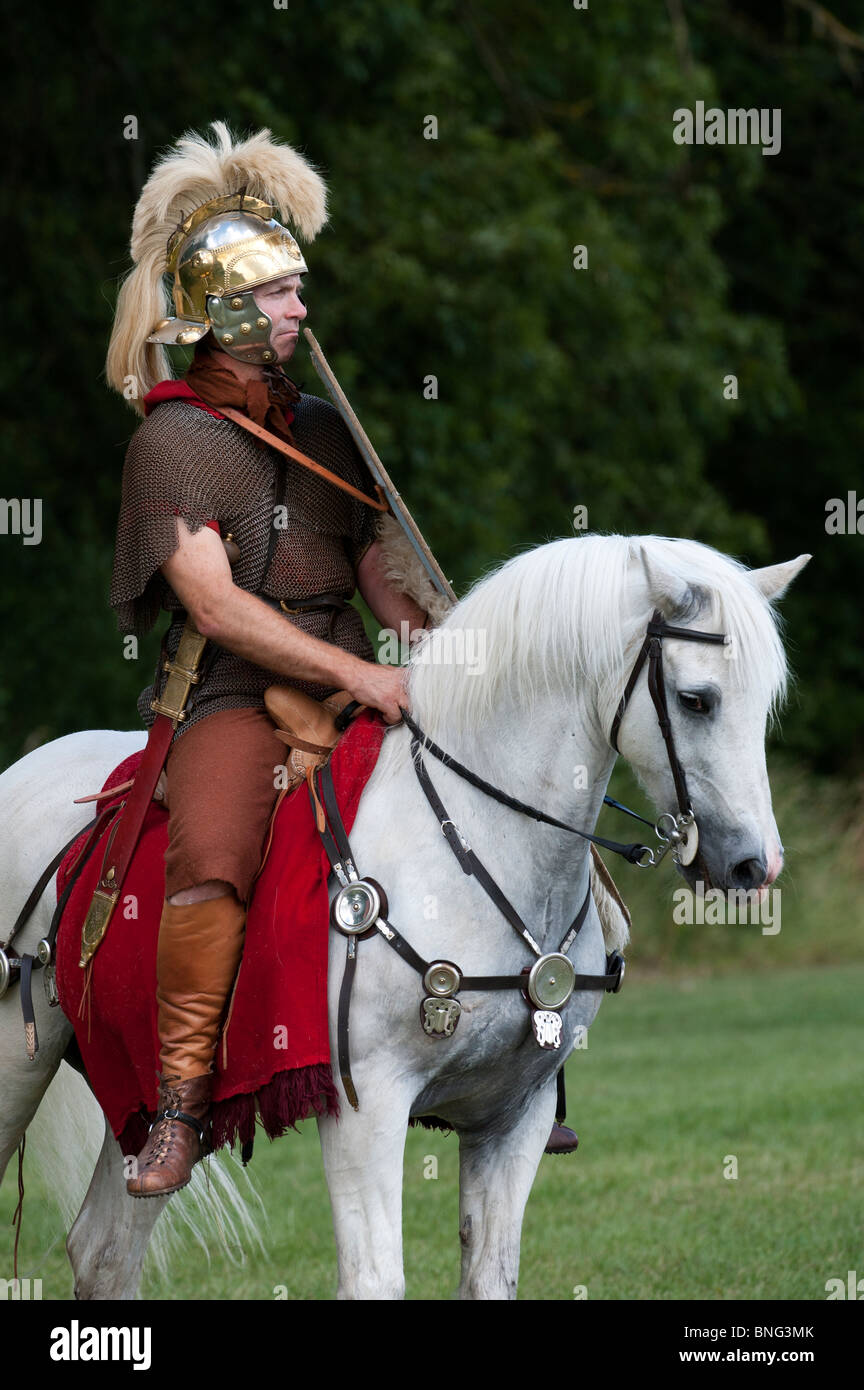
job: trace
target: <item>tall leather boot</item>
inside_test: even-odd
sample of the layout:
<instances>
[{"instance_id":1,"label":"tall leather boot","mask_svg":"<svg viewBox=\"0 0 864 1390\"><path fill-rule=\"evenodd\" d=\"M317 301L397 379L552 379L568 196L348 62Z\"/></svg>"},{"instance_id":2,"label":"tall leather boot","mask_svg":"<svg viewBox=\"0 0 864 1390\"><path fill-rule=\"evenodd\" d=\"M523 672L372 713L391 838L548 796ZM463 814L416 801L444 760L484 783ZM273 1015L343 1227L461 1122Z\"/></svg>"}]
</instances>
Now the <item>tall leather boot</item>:
<instances>
[{"instance_id":1,"label":"tall leather boot","mask_svg":"<svg viewBox=\"0 0 864 1390\"><path fill-rule=\"evenodd\" d=\"M242 954L245 909L232 894L181 906L164 902L157 949L157 1006L162 1071L157 1114L146 1143L137 1160L137 1175L127 1180L127 1192L136 1197L161 1196L175 1191L188 1184L194 1164L208 1151L212 1086L211 1068L225 1008Z\"/></svg>"}]
</instances>

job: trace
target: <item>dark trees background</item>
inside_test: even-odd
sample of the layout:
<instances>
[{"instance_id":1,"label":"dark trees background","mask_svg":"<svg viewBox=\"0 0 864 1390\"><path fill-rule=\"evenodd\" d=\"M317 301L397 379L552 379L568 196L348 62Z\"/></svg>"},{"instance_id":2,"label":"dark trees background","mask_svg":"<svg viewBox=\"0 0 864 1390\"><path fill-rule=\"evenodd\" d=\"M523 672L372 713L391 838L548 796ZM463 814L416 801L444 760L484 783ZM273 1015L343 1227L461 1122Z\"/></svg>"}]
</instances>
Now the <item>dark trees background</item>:
<instances>
[{"instance_id":1,"label":"dark trees background","mask_svg":"<svg viewBox=\"0 0 864 1390\"><path fill-rule=\"evenodd\" d=\"M124 448L137 420L101 378L118 276L127 268L130 213L156 153L185 130L222 118L239 132L267 125L318 164L330 184L332 222L307 251L309 322L457 590L516 550L570 532L574 504L587 505L590 529L692 536L760 565L810 551L815 558L783 604L798 689L784 720L783 744L818 770L861 774L864 685L860 596L864 586L864 535L826 535L825 502L864 485L859 464L862 433L861 250L864 240L864 164L861 159L864 4L721 0L538 5L537 0L370 0L129 7L98 3L7 12L6 230L12 234L0 370L5 391L0 496L43 499L43 540L37 547L0 534L0 766L42 741L80 728L135 726L134 698L149 679L156 638L129 662L106 602ZM671 113L700 99L708 106L781 108L782 150L772 158L755 147L675 145ZM302 348L291 372L307 389L325 394ZM588 246L588 269L573 269L573 246ZM437 376L439 399L423 399L423 378ZM738 376L738 400L723 399L726 375ZM437 116L438 140L423 139L426 116ZM125 117L135 116L138 139L124 139Z\"/></svg>"}]
</instances>

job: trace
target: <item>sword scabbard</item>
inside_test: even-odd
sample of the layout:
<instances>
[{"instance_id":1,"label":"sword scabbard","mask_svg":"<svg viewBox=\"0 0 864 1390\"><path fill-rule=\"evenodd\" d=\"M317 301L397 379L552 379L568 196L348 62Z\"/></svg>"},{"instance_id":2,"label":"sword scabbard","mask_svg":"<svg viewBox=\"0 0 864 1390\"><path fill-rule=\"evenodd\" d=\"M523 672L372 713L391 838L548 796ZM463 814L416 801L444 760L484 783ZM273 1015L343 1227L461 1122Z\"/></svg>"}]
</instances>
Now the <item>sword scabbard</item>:
<instances>
[{"instance_id":1,"label":"sword scabbard","mask_svg":"<svg viewBox=\"0 0 864 1390\"><path fill-rule=\"evenodd\" d=\"M93 957L106 932L115 906L119 898L120 889L108 892L101 888L96 888L87 913L82 931L80 967L84 968Z\"/></svg>"},{"instance_id":2,"label":"sword scabbard","mask_svg":"<svg viewBox=\"0 0 864 1390\"><path fill-rule=\"evenodd\" d=\"M144 753L125 803L113 825L104 851L102 871L82 928L80 968L85 968L95 954L108 929L161 772L166 762L176 728L185 717L185 707L192 689L201 679L199 668L207 639L198 632L191 619L186 618L175 658L164 663L168 678L161 698L154 699L151 705L157 716L150 730Z\"/></svg>"}]
</instances>

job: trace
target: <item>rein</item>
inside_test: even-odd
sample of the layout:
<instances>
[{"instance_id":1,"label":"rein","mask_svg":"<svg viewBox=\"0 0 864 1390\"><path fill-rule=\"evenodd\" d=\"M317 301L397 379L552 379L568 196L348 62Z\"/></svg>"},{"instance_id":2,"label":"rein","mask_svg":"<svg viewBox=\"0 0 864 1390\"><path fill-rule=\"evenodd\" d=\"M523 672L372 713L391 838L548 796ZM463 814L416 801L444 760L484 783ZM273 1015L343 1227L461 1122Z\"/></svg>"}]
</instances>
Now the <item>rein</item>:
<instances>
[{"instance_id":1,"label":"rein","mask_svg":"<svg viewBox=\"0 0 864 1390\"><path fill-rule=\"evenodd\" d=\"M415 750L422 743L425 750L479 790L499 802L538 821L570 832L621 855L631 863L638 863L650 851L649 847L637 843L625 844L612 841L584 831L548 815L540 810L518 800L490 784L445 752L426 736L406 710L400 706L403 721L412 733L412 751L417 766L417 756Z\"/></svg>"},{"instance_id":2,"label":"rein","mask_svg":"<svg viewBox=\"0 0 864 1390\"><path fill-rule=\"evenodd\" d=\"M687 832L691 831L694 842L690 847L695 850L698 837L683 768L676 752L668 709L662 663L662 638L666 636L722 644L727 640L724 633L710 633L674 626L665 622L659 609L655 609L646 629L646 635L618 706L609 737L613 749L620 754L617 737L622 719L644 664L648 660L648 685L666 748L678 800L679 813L677 817L664 812L655 824L607 795L603 802L652 827L664 846L658 852L642 844L622 844L587 832L553 817L509 795L480 777L443 750L428 737L405 709L400 707L403 721L412 733L412 753L419 768L417 750L421 741L424 749L476 788L497 801L540 822L565 830L615 853L642 868L655 867L670 849L674 850L689 839ZM662 821L672 821L672 828L668 836L661 828Z\"/></svg>"}]
</instances>

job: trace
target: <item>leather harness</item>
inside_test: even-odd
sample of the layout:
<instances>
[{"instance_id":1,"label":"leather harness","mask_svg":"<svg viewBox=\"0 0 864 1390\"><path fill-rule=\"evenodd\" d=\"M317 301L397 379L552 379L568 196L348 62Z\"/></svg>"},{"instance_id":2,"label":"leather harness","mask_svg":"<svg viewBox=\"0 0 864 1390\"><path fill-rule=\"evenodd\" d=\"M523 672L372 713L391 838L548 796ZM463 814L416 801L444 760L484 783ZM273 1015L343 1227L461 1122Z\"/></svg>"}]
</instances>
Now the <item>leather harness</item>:
<instances>
[{"instance_id":1,"label":"leather harness","mask_svg":"<svg viewBox=\"0 0 864 1390\"><path fill-rule=\"evenodd\" d=\"M466 976L453 962L426 961L388 920L386 896L374 880L360 878L335 795L329 762L317 771L319 797L325 809L327 823L320 834L332 868L343 890L354 884L372 884L378 891L381 909L375 920L361 931L348 931L334 920L334 924L348 936L346 961L338 1004L337 1027L338 1065L346 1095L354 1110L360 1107L350 1071L349 1031L350 998L356 966L358 941L374 935L376 931L422 978L426 986L437 966L446 965L455 972L456 981L445 997L453 998L461 991L526 989L526 970L517 975ZM417 775L445 835L464 872L475 877L512 926L539 959L543 954L518 912L507 899L446 812L422 765L416 738L411 741ZM600 976L576 975L574 988L619 992L625 963L617 951L607 957L607 974ZM591 881L576 915L557 950L563 954L569 949L584 924L590 903Z\"/></svg>"},{"instance_id":2,"label":"leather harness","mask_svg":"<svg viewBox=\"0 0 864 1390\"><path fill-rule=\"evenodd\" d=\"M668 624L659 609L655 609L613 720L609 741L616 752L619 727L643 666L648 660L648 683L671 768L679 809L672 832L665 836L658 821L654 829L666 846L656 854L646 846L615 843L571 826L501 791L447 754L428 738L404 708L401 717L411 733L411 753L418 781L463 872L474 877L538 960L546 958L520 915L471 848L446 809L431 780L423 760L421 746L473 786L520 813L568 831L619 854L643 868L655 864L684 840L694 818L682 765L677 757L668 709L662 663L662 637L673 637L724 644L726 634L697 631ZM370 901L381 909L360 918L361 929L346 924L331 909L331 922L348 937L345 968L340 990L337 1019L337 1045L340 1074L348 1101L355 1110L360 1108L350 1069L349 1024L350 999L356 967L358 942L379 932L393 949L419 974L428 989L437 968L450 983L445 997L453 1001L460 991L518 988L525 992L527 968L518 975L464 976L458 966L449 961L429 962L419 955L387 918L386 895L374 879L360 879L337 803L329 763L318 769L319 805L323 803L328 824L319 830L333 871L341 886L333 907L344 892L371 889ZM616 950L607 956L605 976L573 975L572 990L604 989L608 994L620 991L626 962ZM586 894L554 957L565 957L587 917L591 893L590 875ZM604 800L630 815L636 814L608 797ZM707 877L707 869L700 854L699 863ZM315 812L314 787L309 788Z\"/></svg>"}]
</instances>

